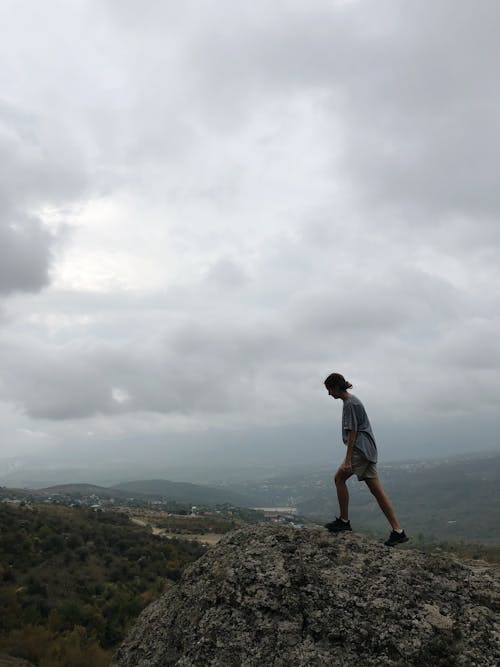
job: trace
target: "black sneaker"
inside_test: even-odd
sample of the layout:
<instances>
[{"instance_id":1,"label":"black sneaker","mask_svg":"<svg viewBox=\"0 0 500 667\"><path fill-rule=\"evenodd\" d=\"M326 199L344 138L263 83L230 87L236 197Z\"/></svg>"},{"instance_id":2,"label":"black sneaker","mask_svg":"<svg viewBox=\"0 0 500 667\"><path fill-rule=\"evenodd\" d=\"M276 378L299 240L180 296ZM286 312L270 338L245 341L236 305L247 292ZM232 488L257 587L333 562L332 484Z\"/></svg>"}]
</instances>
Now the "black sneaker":
<instances>
[{"instance_id":1,"label":"black sneaker","mask_svg":"<svg viewBox=\"0 0 500 667\"><path fill-rule=\"evenodd\" d=\"M352 531L351 524L350 526L350 521L345 522L340 518L336 518L335 521L325 524L325 528L326 528L331 532L335 533L345 531Z\"/></svg>"},{"instance_id":2,"label":"black sneaker","mask_svg":"<svg viewBox=\"0 0 500 667\"><path fill-rule=\"evenodd\" d=\"M392 530L390 535L388 539L383 543L387 546L396 546L397 544L401 544L406 542L410 539L405 535L404 529L400 534L396 531Z\"/></svg>"}]
</instances>

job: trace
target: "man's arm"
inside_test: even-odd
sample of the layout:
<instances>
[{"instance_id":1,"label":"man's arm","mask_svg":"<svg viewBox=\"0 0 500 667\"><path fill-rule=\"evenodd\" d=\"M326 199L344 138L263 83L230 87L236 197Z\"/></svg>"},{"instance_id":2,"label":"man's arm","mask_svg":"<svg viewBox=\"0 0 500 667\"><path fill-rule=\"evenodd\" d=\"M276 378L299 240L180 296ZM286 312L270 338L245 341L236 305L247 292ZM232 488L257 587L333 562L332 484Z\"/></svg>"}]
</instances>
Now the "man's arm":
<instances>
[{"instance_id":1,"label":"man's arm","mask_svg":"<svg viewBox=\"0 0 500 667\"><path fill-rule=\"evenodd\" d=\"M348 434L347 446L347 450L345 460L342 466L343 469L348 472L352 472L352 455L356 440L357 432L355 431L349 431Z\"/></svg>"}]
</instances>

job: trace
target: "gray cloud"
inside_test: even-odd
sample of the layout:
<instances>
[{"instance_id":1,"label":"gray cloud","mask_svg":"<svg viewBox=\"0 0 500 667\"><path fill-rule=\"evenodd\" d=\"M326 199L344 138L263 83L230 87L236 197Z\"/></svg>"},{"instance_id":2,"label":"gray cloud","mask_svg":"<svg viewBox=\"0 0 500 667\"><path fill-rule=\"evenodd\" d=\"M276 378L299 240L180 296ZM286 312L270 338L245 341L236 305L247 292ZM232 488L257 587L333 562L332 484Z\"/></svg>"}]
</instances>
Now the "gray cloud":
<instances>
[{"instance_id":1,"label":"gray cloud","mask_svg":"<svg viewBox=\"0 0 500 667\"><path fill-rule=\"evenodd\" d=\"M495 175L498 171L500 99L497 83L498 73L497 29L500 19L499 4L488 0L479 7L474 2L425 2L406 7L403 15L397 2L384 2L372 7L363 2L334 7L321 2L287 5L286 21L281 13L260 5L235 13L225 6L211 12L192 38L189 62L196 95L203 99L203 121L215 132L237 131L246 119L268 104L268 115L279 113L299 95L317 95L316 102L331 119L333 127L341 127L341 179L344 189L353 188L358 205L364 203L377 221L376 205L381 215L398 215L398 224L433 225L450 217L472 216L489 234L497 232L496 217L500 203ZM231 30L220 14L231 15ZM335 148L336 139L333 133L325 138Z\"/></svg>"},{"instance_id":2,"label":"gray cloud","mask_svg":"<svg viewBox=\"0 0 500 667\"><path fill-rule=\"evenodd\" d=\"M216 424L230 415L245 423L249 406L265 421L285 417L290 407L307 422L321 411L322 378L335 367L361 379L373 401L380 398L377 378L383 377L387 385L383 399L391 404L402 399L398 383L408 381L415 404L408 412L423 406L437 417L443 408L429 392L429 377L436 388L460 377L488 390L482 407L495 404L499 397L494 379L485 372L499 364L494 344L497 321L450 284L422 273L403 271L389 280L358 282L346 292L345 283L313 292L306 289L294 294L278 309L275 301L265 308L259 298L259 289L266 290L266 284L244 283L235 296L235 285L226 283L214 292L212 276L184 290L180 298L165 295L154 300L155 310L141 300L116 303L99 310L92 305L93 321L85 322L83 315L89 308L88 297L73 305L72 322L62 322L63 332L26 351L28 341L2 341L3 397L14 401L33 418L65 420L140 412L197 417ZM470 396L453 388L454 409L470 410ZM253 298L262 304L260 310L248 308Z\"/></svg>"},{"instance_id":3,"label":"gray cloud","mask_svg":"<svg viewBox=\"0 0 500 667\"><path fill-rule=\"evenodd\" d=\"M6 224L0 225L0 294L6 294L17 291L36 291L45 286L49 283L49 270L51 259L51 253L54 240L53 236L34 218L17 218L14 222L6 218Z\"/></svg>"},{"instance_id":4,"label":"gray cloud","mask_svg":"<svg viewBox=\"0 0 500 667\"><path fill-rule=\"evenodd\" d=\"M71 200L84 190L86 180L79 156L75 158L69 137L51 122L0 100L0 161L4 167L0 190L0 293L7 294L17 291L37 291L50 283L50 270L54 251L64 235L63 225L57 231L47 228L35 211L43 207L60 205Z\"/></svg>"},{"instance_id":5,"label":"gray cloud","mask_svg":"<svg viewBox=\"0 0 500 667\"><path fill-rule=\"evenodd\" d=\"M138 419L144 432L157 439L174 422L195 433L204 428L239 429L250 441L257 427L307 428L331 418L320 382L331 369L345 372L387 426L397 411L406 425L422 413L430 431L460 416L489 414L498 399L496 336L498 324L498 146L498 2L427 2L404 6L395 2L294 2L234 4L151 2L146 6L109 0L56 11L34 9L27 22L24 8L14 12L0 50L6 71L5 100L0 109L0 160L9 166L0 186L0 291L7 296L1 348L1 399L22 413L24 429L41 421L62 436L86 428L123 434ZM61 247L60 221L72 227L65 247ZM56 226L43 222L46 210L55 211ZM472 403L466 386L483 396L480 404ZM19 293L50 286L37 296ZM17 71L34 76L25 86Z\"/></svg>"},{"instance_id":6,"label":"gray cloud","mask_svg":"<svg viewBox=\"0 0 500 667\"><path fill-rule=\"evenodd\" d=\"M496 31L500 21L500 8L496 2L483 2L480 8L472 2L441 2L434 6L424 2L408 7L401 19L365 44L364 54L371 65L365 72L370 74L361 82L354 77L349 81L345 117L349 119L347 163L361 193L371 201L385 202L388 209L397 204L407 213L422 212L432 224L442 215L471 215L488 219L497 214L500 201L494 175L498 169L499 141L498 124L500 97L496 84L498 55Z\"/></svg>"}]
</instances>

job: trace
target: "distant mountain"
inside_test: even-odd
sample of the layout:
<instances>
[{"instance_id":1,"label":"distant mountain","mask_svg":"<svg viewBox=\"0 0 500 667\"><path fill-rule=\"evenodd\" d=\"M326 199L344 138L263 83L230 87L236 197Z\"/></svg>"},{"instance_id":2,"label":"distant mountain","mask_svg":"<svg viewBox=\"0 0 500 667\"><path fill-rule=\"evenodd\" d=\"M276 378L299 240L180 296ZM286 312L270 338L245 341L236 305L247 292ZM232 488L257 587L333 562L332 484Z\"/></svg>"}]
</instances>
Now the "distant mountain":
<instances>
[{"instance_id":1,"label":"distant mountain","mask_svg":"<svg viewBox=\"0 0 500 667\"><path fill-rule=\"evenodd\" d=\"M0 496L21 497L28 495L41 499L58 494L77 498L95 496L102 499L114 498L118 500L133 497L144 500L160 499L194 505L198 504L203 505L229 504L241 507L251 507L255 505L252 497L224 488L217 488L189 483L174 482L162 479L128 481L111 487L106 487L84 483L63 484L55 485L39 489L25 489L0 487Z\"/></svg>"},{"instance_id":2,"label":"distant mountain","mask_svg":"<svg viewBox=\"0 0 500 667\"><path fill-rule=\"evenodd\" d=\"M81 483L77 483L73 484L64 484L52 486L40 489L37 489L35 493L45 495L51 495L58 494L76 496L74 497L95 495L101 498L114 498L121 497L123 498L127 496L125 492L96 485Z\"/></svg>"},{"instance_id":3,"label":"distant mountain","mask_svg":"<svg viewBox=\"0 0 500 667\"><path fill-rule=\"evenodd\" d=\"M252 499L242 494L223 488L217 488L189 483L175 482L162 479L154 479L150 480L140 480L121 483L112 487L107 490L117 490L129 494L144 494L142 495L161 497L170 500L181 502L186 502L196 504L217 504L228 503L239 506L246 507L253 505Z\"/></svg>"}]
</instances>

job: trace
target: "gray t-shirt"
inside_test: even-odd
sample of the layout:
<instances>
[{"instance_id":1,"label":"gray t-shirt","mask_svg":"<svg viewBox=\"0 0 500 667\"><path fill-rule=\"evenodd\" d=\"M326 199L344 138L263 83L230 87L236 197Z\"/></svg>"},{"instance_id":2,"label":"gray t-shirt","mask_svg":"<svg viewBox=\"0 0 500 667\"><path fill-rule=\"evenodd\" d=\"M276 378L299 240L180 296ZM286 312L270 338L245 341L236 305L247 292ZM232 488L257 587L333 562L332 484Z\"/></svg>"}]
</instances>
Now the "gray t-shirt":
<instances>
[{"instance_id":1,"label":"gray t-shirt","mask_svg":"<svg viewBox=\"0 0 500 667\"><path fill-rule=\"evenodd\" d=\"M343 402L342 425L342 434L343 442L347 445L348 435L348 431L357 431L355 446L370 462L377 463L377 448L373 432L367 415L364 407L360 400L352 394Z\"/></svg>"}]
</instances>

